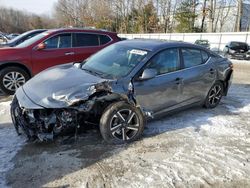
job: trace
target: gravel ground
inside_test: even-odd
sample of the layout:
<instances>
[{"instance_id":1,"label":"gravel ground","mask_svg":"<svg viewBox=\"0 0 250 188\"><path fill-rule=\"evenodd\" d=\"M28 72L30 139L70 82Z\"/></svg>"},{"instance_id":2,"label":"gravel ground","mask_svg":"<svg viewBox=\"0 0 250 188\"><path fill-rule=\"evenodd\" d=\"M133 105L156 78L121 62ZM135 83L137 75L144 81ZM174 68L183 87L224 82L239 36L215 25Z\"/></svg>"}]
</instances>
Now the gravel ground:
<instances>
[{"instance_id":1,"label":"gravel ground","mask_svg":"<svg viewBox=\"0 0 250 188\"><path fill-rule=\"evenodd\" d=\"M197 107L148 123L142 140L127 145L115 146L104 144L98 131L94 129L81 134L77 142L72 138L61 138L52 143L42 144L26 143L24 138L16 136L10 120L9 111L10 97L1 97L0 104L0 186L21 187L250 187L250 87L250 62L234 61L234 81L227 97L224 97L221 103L217 108L210 110Z\"/></svg>"}]
</instances>

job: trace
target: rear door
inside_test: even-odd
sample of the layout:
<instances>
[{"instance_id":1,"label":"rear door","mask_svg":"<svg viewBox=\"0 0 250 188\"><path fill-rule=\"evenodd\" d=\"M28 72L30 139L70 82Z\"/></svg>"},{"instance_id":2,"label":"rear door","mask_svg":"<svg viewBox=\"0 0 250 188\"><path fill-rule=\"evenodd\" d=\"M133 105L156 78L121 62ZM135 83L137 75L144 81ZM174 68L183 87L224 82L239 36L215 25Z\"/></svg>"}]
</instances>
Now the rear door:
<instances>
[{"instance_id":1,"label":"rear door","mask_svg":"<svg viewBox=\"0 0 250 188\"><path fill-rule=\"evenodd\" d=\"M104 47L105 46L100 45L100 39L98 34L84 33L74 33L74 40L73 45L75 52L75 57L77 62L83 61L84 60Z\"/></svg>"},{"instance_id":2,"label":"rear door","mask_svg":"<svg viewBox=\"0 0 250 188\"><path fill-rule=\"evenodd\" d=\"M202 100L206 97L208 90L210 89L216 78L216 70L215 66L210 60L211 58L207 52L199 49L193 48L183 48L181 49L182 59L182 71L183 89L181 95L181 100L183 104L183 105L192 104L190 103L198 102Z\"/></svg>"},{"instance_id":3,"label":"rear door","mask_svg":"<svg viewBox=\"0 0 250 188\"><path fill-rule=\"evenodd\" d=\"M45 47L45 49L41 50L33 49L32 54L33 69L35 74L45 69L56 65L74 62L75 60L74 52L72 46L72 34L70 33L65 33L61 34L58 34L44 41Z\"/></svg>"},{"instance_id":4,"label":"rear door","mask_svg":"<svg viewBox=\"0 0 250 188\"><path fill-rule=\"evenodd\" d=\"M147 80L141 80L135 79L134 83L134 87L136 94L136 99L139 104L144 108L153 112L156 113L167 108L174 108L179 102L179 100L182 82L180 78L181 76L179 69L180 69L180 65L179 50L175 48L176 49L167 49L160 52L152 58L144 69L150 68L151 69L155 69L157 72L157 76L151 79ZM140 75L143 71L142 69Z\"/></svg>"}]
</instances>

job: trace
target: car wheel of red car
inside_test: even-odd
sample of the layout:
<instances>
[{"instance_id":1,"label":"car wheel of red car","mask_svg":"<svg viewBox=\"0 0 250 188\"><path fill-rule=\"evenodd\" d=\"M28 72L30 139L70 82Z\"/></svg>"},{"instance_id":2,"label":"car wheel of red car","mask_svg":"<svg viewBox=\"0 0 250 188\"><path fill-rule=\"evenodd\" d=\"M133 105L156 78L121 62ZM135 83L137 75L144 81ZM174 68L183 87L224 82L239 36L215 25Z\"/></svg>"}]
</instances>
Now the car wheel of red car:
<instances>
[{"instance_id":1,"label":"car wheel of red car","mask_svg":"<svg viewBox=\"0 0 250 188\"><path fill-rule=\"evenodd\" d=\"M22 68L16 67L7 67L0 71L0 90L1 90L5 93L10 95L14 94L17 89L18 88L24 84L30 77L28 73L24 70Z\"/></svg>"},{"instance_id":2,"label":"car wheel of red car","mask_svg":"<svg viewBox=\"0 0 250 188\"><path fill-rule=\"evenodd\" d=\"M100 131L102 136L105 141L111 144L119 144L128 143L138 139L142 134L144 129L145 121L145 119L141 111L141 110L136 107L125 102L116 102L107 107L102 116L100 122Z\"/></svg>"}]
</instances>

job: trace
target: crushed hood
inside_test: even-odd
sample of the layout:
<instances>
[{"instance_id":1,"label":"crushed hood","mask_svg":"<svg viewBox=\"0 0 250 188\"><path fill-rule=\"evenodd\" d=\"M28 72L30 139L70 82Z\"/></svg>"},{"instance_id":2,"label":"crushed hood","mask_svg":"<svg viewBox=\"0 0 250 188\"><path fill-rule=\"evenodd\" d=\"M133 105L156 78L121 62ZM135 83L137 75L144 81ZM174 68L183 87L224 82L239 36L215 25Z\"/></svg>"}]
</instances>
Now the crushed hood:
<instances>
[{"instance_id":1,"label":"crushed hood","mask_svg":"<svg viewBox=\"0 0 250 188\"><path fill-rule=\"evenodd\" d=\"M30 80L23 86L23 90L27 97L31 100L36 104L42 106L46 108L62 108L67 107L73 104L78 101L87 99L94 91L96 87L101 85L103 88L110 89L110 81L96 76L89 73L77 67L72 64L65 64L48 69L40 73Z\"/></svg>"}]
</instances>

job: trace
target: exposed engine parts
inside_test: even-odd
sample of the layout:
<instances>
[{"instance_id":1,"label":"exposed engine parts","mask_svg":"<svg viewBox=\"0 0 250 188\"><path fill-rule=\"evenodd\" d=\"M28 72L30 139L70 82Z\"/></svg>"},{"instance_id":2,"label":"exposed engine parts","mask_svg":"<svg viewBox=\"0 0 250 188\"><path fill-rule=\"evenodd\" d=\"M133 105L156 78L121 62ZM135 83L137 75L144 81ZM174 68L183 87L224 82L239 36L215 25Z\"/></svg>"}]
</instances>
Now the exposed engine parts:
<instances>
[{"instance_id":1,"label":"exposed engine parts","mask_svg":"<svg viewBox=\"0 0 250 188\"><path fill-rule=\"evenodd\" d=\"M46 141L53 140L54 137L63 133L69 129L75 128L75 129L79 128L78 121L78 112L73 109L52 109L54 110L48 109L27 110L22 108L18 105L17 98L12 101L16 104L12 106L11 110L14 112L12 116L13 121L18 134L20 134L20 129L26 134L29 139L34 139L38 138L41 141Z\"/></svg>"}]
</instances>

